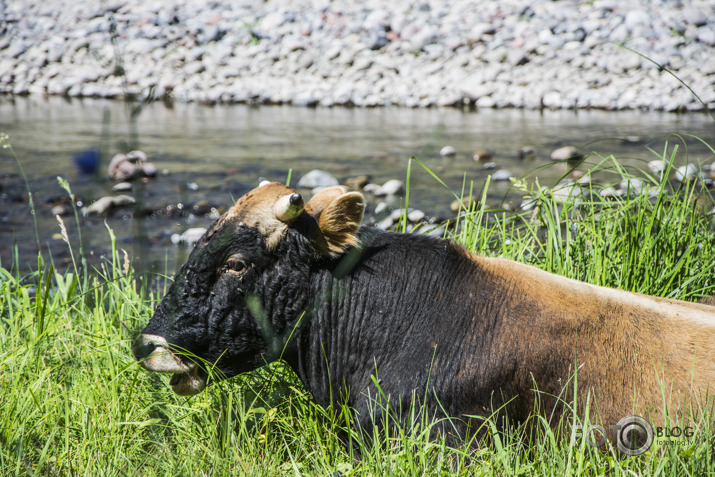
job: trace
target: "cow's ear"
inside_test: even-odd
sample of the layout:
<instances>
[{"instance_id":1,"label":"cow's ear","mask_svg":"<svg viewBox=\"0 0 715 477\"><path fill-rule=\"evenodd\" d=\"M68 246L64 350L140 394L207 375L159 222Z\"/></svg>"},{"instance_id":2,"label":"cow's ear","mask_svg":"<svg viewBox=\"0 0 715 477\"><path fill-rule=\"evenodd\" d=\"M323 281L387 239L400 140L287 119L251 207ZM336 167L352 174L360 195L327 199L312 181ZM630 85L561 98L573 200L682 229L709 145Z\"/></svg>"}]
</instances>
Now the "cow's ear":
<instances>
[{"instance_id":1,"label":"cow's ear","mask_svg":"<svg viewBox=\"0 0 715 477\"><path fill-rule=\"evenodd\" d=\"M332 186L323 189L316 193L305 206L305 211L312 215L316 215L324 210L331 202L347 192L346 188L342 186Z\"/></svg>"},{"instance_id":2,"label":"cow's ear","mask_svg":"<svg viewBox=\"0 0 715 477\"><path fill-rule=\"evenodd\" d=\"M342 194L333 200L323 209L318 222L319 227L326 241L330 255L337 255L345 251L348 247L358 245L357 233L363 218L365 203L364 197L360 193L354 192Z\"/></svg>"}]
</instances>

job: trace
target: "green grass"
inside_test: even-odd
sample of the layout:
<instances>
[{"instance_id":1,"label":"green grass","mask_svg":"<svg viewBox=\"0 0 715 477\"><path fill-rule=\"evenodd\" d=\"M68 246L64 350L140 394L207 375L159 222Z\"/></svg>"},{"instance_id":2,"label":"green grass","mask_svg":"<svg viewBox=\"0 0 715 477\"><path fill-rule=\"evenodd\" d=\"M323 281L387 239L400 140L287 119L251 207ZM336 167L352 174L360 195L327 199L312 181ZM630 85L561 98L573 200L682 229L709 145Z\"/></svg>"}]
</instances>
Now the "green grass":
<instances>
[{"instance_id":1,"label":"green grass","mask_svg":"<svg viewBox=\"0 0 715 477\"><path fill-rule=\"evenodd\" d=\"M485 440L475 449L428 438L430 422L414 408L416 426L394 429L394 434L365 436L356 431L348 411L318 408L293 374L281 363L214 385L200 395L188 399L173 395L164 377L140 370L130 351L131 338L144 326L163 290L144 297L128 262L115 250L98 270L88 271L81 263L60 275L40 257L36 273L21 276L16 265L0 269L0 475L189 475L607 475L712 475L715 468L715 412L706 409L694 425L694 436L665 445L657 441L645 455L624 458L612 449L596 450L580 438L571 446L571 434L556 435L538 414L530 425L500 432L488 421ZM520 213L486 209L485 202L461 216L450 237L483 255L503 256L584 281L656 295L691 300L715 293L715 238L712 219L698 203L707 192L697 182L673 189L667 181L646 178L652 187L661 187L663 192L650 198L644 195L606 200L588 190L563 202L556 199L553 189L531 189L522 181L514 184L532 196L539 208ZM626 176L611 158L605 158L598 167ZM669 165L672 158L666 149L662 156ZM478 196L487 198L488 182Z\"/></svg>"}]
</instances>

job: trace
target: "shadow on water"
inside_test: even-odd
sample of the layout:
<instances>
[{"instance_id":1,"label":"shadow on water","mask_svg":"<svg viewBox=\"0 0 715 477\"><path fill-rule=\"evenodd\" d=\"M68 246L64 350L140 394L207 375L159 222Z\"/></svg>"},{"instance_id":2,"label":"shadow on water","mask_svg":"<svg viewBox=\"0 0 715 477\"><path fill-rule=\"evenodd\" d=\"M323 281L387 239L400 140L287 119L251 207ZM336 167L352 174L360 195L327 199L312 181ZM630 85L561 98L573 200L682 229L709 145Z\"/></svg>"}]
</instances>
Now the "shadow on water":
<instances>
[{"instance_id":1,"label":"shadow on water","mask_svg":"<svg viewBox=\"0 0 715 477\"><path fill-rule=\"evenodd\" d=\"M229 106L208 107L191 104L136 104L97 100L45 99L31 97L0 100L0 131L9 134L11 143L26 172L35 201L42 249L50 251L58 269L69 264L69 253L58 232L57 213L71 211L66 193L57 185L57 175L70 182L76 203L84 205L106 196L129 194L137 200L133 206L116 208L104 216L80 216L84 246L95 265L110 249L105 223L117 234L117 247L127 251L137 272L171 275L186 258L189 248L173 245L172 236L193 227L205 227L235 199L257 185L259 177L284 182L292 170L292 184L311 169L322 169L341 180L366 174L376 183L405 178L409 156L417 156L457 193L472 181L478 191L488 175L505 168L518 177L538 168L539 184L550 185L567 172L563 164L551 164L550 152L563 145L581 146L581 151L615 155L625 166L642 169L657 157L649 148L660 154L669 134L680 132L694 135L715 144L711 119L705 115L681 115L633 112L488 110L468 113L454 109L343 109ZM0 149L0 261L8 267L16 248L24 271L36 267L37 246L28 213L27 193L13 157ZM134 181L130 192L112 192L113 183L107 177L107 165L113 154L141 148L160 172L155 179ZM449 217L452 195L426 173L412 172L409 206L423 209L428 216ZM679 138L669 140L681 143L678 161L710 164L715 158L698 140L688 140L686 150ZM492 182L488 199L491 207L518 206L521 198L510 192L511 182ZM85 174L73 163L76 154L89 150L99 151L97 173ZM74 219L65 221L71 241L77 247ZM484 162L472 160L476 150L487 150L492 157ZM455 157L440 157L439 150L449 144L457 150ZM372 213L379 199L368 196L368 214ZM522 148L534 149L524 159ZM399 198L390 205L399 208ZM493 162L494 170L484 167Z\"/></svg>"}]
</instances>

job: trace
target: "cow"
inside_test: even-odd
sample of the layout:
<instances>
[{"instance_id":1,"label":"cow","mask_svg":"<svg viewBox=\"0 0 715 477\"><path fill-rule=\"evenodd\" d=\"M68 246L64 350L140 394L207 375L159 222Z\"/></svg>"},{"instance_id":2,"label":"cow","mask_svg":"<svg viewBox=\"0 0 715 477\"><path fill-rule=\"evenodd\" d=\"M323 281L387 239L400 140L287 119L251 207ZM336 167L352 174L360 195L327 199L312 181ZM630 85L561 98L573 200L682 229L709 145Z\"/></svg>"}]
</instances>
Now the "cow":
<instances>
[{"instance_id":1,"label":"cow","mask_svg":"<svg viewBox=\"0 0 715 477\"><path fill-rule=\"evenodd\" d=\"M363 430L375 425L374 400L380 394L394 403L418 402L429 416L444 417L437 432L463 437L499 408L514 422L525 422L539 405L550 416L558 416L575 394L589 398L592 419L611 425L636 412L661 421L666 405L671 416L686 417L715 391L715 306L653 297L587 284L504 259L480 257L449 241L413 234L398 234L361 226L365 205L363 195L336 187L324 189L306 203L293 189L273 182L245 194L205 232L132 348L141 366L149 371L173 374L169 384L177 395L199 394L211 380L235 376L281 359L291 366L319 405L348 403ZM407 421L407 406L397 406L397 419Z\"/></svg>"}]
</instances>

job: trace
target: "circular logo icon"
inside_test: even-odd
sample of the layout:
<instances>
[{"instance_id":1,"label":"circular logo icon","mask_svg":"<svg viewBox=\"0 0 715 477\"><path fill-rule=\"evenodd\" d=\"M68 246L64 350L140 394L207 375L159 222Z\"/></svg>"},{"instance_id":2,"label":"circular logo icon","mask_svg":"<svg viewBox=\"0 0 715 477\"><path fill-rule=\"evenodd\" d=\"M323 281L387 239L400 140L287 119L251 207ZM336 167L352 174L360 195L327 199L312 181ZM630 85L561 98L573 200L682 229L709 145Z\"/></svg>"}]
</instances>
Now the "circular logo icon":
<instances>
[{"instance_id":1,"label":"circular logo icon","mask_svg":"<svg viewBox=\"0 0 715 477\"><path fill-rule=\"evenodd\" d=\"M635 415L623 417L617 424L616 437L617 446L620 451L629 456L636 456L645 453L650 447L653 441L654 434L652 427L648 421L642 417Z\"/></svg>"}]
</instances>

